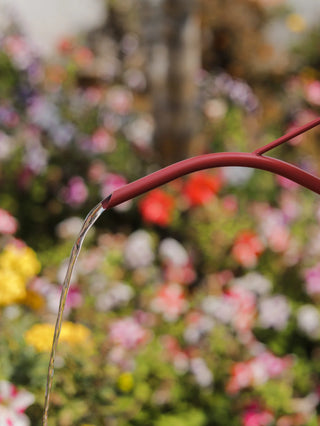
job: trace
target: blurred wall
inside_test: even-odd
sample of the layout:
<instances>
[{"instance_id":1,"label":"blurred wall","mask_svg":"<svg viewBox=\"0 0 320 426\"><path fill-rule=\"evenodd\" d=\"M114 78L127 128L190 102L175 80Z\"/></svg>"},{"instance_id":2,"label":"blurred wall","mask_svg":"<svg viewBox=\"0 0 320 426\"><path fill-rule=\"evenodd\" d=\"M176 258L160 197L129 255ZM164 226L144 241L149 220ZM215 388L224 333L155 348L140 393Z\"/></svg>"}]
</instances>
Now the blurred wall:
<instances>
[{"instance_id":1,"label":"blurred wall","mask_svg":"<svg viewBox=\"0 0 320 426\"><path fill-rule=\"evenodd\" d=\"M58 42L62 37L69 37L83 31L88 31L100 25L105 21L107 13L106 0L10 0L0 0L0 25L3 29L11 20L20 25L22 29L30 39L40 53L45 55L49 55L53 53Z\"/></svg>"}]
</instances>

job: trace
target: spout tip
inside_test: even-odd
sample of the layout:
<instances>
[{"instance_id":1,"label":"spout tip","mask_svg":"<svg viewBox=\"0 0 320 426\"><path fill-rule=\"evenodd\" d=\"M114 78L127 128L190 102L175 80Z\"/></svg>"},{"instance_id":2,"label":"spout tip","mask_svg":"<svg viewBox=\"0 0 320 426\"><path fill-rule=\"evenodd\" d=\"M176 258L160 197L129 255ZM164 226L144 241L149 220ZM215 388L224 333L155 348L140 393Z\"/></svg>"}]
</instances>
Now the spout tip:
<instances>
[{"instance_id":1,"label":"spout tip","mask_svg":"<svg viewBox=\"0 0 320 426\"><path fill-rule=\"evenodd\" d=\"M111 193L110 195L105 198L101 203L102 206L105 211L109 206L112 195Z\"/></svg>"}]
</instances>

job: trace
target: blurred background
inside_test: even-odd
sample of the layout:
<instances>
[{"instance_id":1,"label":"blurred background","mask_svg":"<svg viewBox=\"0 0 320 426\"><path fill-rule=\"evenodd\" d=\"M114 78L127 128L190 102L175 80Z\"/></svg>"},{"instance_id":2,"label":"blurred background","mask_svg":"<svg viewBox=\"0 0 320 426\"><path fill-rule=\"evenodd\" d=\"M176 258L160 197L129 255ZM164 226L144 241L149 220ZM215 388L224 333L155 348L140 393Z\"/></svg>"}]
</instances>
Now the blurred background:
<instances>
[{"instance_id":1,"label":"blurred background","mask_svg":"<svg viewBox=\"0 0 320 426\"><path fill-rule=\"evenodd\" d=\"M315 0L109 0L57 0L51 3L43 0L0 0L0 424L17 426L40 425L48 361L63 278L72 245L89 210L118 187L174 162L199 154L226 151L249 152L320 115L320 3ZM57 359L49 419L49 425L165 426L318 426L320 419L320 205L318 196L281 177L248 168L231 167L199 172L175 181L105 213L90 232L80 256L67 301ZM319 130L314 129L269 153L319 176Z\"/></svg>"}]
</instances>

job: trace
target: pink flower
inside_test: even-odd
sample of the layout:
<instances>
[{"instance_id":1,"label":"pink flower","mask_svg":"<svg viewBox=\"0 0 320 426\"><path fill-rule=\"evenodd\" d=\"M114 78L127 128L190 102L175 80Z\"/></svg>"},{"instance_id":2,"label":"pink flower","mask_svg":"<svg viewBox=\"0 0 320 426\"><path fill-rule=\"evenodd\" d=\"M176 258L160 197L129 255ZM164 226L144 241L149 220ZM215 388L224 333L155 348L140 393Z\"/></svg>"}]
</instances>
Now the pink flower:
<instances>
[{"instance_id":1,"label":"pink flower","mask_svg":"<svg viewBox=\"0 0 320 426\"><path fill-rule=\"evenodd\" d=\"M307 84L305 88L305 94L307 101L311 103L316 105L320 105L320 81L311 81L313 82Z\"/></svg>"},{"instance_id":2,"label":"pink flower","mask_svg":"<svg viewBox=\"0 0 320 426\"><path fill-rule=\"evenodd\" d=\"M24 412L29 405L33 404L34 400L34 396L30 393L24 390L19 391L14 385L7 381L2 380L0 383L0 426L29 426L30 422L28 418L24 413Z\"/></svg>"},{"instance_id":3,"label":"pink flower","mask_svg":"<svg viewBox=\"0 0 320 426\"><path fill-rule=\"evenodd\" d=\"M72 206L78 206L85 202L88 196L88 191L83 179L79 176L75 176L70 179L66 188L64 188L63 193L63 197L68 204Z\"/></svg>"},{"instance_id":4,"label":"pink flower","mask_svg":"<svg viewBox=\"0 0 320 426\"><path fill-rule=\"evenodd\" d=\"M306 290L309 295L318 294L320 293L320 263L317 264L317 265L313 267L306 270L305 271L304 275L306 282Z\"/></svg>"},{"instance_id":5,"label":"pink flower","mask_svg":"<svg viewBox=\"0 0 320 426\"><path fill-rule=\"evenodd\" d=\"M292 364L292 360L291 360L290 356L282 357L284 358L277 357L273 354L271 352L265 351L267 352L263 352L256 357L256 361L263 365L267 373L270 378L276 377L282 374L283 371Z\"/></svg>"},{"instance_id":6,"label":"pink flower","mask_svg":"<svg viewBox=\"0 0 320 426\"><path fill-rule=\"evenodd\" d=\"M8 54L13 60L16 66L22 69L26 69L31 63L33 59L32 53L28 44L25 39L19 36L10 36L5 39L4 46L5 50Z\"/></svg>"},{"instance_id":7,"label":"pink flower","mask_svg":"<svg viewBox=\"0 0 320 426\"><path fill-rule=\"evenodd\" d=\"M17 221L16 220L10 213L5 210L0 208L0 233L5 234L13 234L17 231L18 225Z\"/></svg>"},{"instance_id":8,"label":"pink flower","mask_svg":"<svg viewBox=\"0 0 320 426\"><path fill-rule=\"evenodd\" d=\"M110 339L113 344L119 345L127 349L133 349L144 343L147 339L149 335L148 331L143 328L134 318L130 317L126 317L111 324L110 329Z\"/></svg>"},{"instance_id":9,"label":"pink flower","mask_svg":"<svg viewBox=\"0 0 320 426\"><path fill-rule=\"evenodd\" d=\"M286 189L291 190L295 189L299 187L299 185L295 182L280 175L276 175L276 180L279 185L283 188ZM296 139L295 137L294 139Z\"/></svg>"},{"instance_id":10,"label":"pink flower","mask_svg":"<svg viewBox=\"0 0 320 426\"><path fill-rule=\"evenodd\" d=\"M164 317L167 321L175 321L187 308L188 304L183 290L181 286L175 283L173 284L166 284L161 287L156 296L152 301L151 305L152 309L156 312L162 313Z\"/></svg>"},{"instance_id":11,"label":"pink flower","mask_svg":"<svg viewBox=\"0 0 320 426\"><path fill-rule=\"evenodd\" d=\"M231 373L231 377L227 385L227 392L231 393L236 393L241 389L251 386L259 386L266 382L271 378L277 377L283 373L292 363L292 359L288 356L283 358L277 357L270 352L265 351L248 361L236 363L232 366Z\"/></svg>"},{"instance_id":12,"label":"pink flower","mask_svg":"<svg viewBox=\"0 0 320 426\"><path fill-rule=\"evenodd\" d=\"M256 298L254 293L244 288L239 285L234 285L230 290L225 293L224 298L224 302L229 304L235 308L234 312L232 316L232 322L235 328L240 331L246 331L250 330L254 321L255 316L256 312Z\"/></svg>"},{"instance_id":13,"label":"pink flower","mask_svg":"<svg viewBox=\"0 0 320 426\"><path fill-rule=\"evenodd\" d=\"M260 223L261 234L265 237L270 248L275 252L285 252L290 246L290 233L286 225L284 213L279 209L268 207L266 209L262 210L259 217Z\"/></svg>"},{"instance_id":14,"label":"pink flower","mask_svg":"<svg viewBox=\"0 0 320 426\"><path fill-rule=\"evenodd\" d=\"M98 128L92 136L91 139L91 146L90 148L95 152L101 153L102 152L111 152L115 149L116 145L115 139L113 137L108 131L103 128Z\"/></svg>"},{"instance_id":15,"label":"pink flower","mask_svg":"<svg viewBox=\"0 0 320 426\"><path fill-rule=\"evenodd\" d=\"M189 368L189 354L185 351L182 350L177 339L170 335L164 335L161 339L161 343L164 348L164 353L170 362L172 362L176 370L180 373L185 373Z\"/></svg>"},{"instance_id":16,"label":"pink flower","mask_svg":"<svg viewBox=\"0 0 320 426\"><path fill-rule=\"evenodd\" d=\"M163 270L164 272L164 276L165 280L170 282L174 282L186 285L191 284L196 278L196 273L191 262L190 261L184 265L177 265L172 262L168 262L164 266Z\"/></svg>"},{"instance_id":17,"label":"pink flower","mask_svg":"<svg viewBox=\"0 0 320 426\"><path fill-rule=\"evenodd\" d=\"M127 114L130 110L132 105L133 98L131 92L124 87L114 87L108 91L107 96L106 102L108 107L113 111L121 115Z\"/></svg>"},{"instance_id":18,"label":"pink flower","mask_svg":"<svg viewBox=\"0 0 320 426\"><path fill-rule=\"evenodd\" d=\"M103 180L106 174L106 167L104 163L100 160L96 160L91 163L89 167L88 172L87 174L89 179L94 183L101 183Z\"/></svg>"},{"instance_id":19,"label":"pink flower","mask_svg":"<svg viewBox=\"0 0 320 426\"><path fill-rule=\"evenodd\" d=\"M101 193L102 197L106 197L116 190L117 189L123 186L127 183L127 180L122 176L117 174L111 173L107 173L105 177L102 182L101 191ZM125 211L129 209L131 205L131 200L129 200L115 207L116 210L121 211Z\"/></svg>"},{"instance_id":20,"label":"pink flower","mask_svg":"<svg viewBox=\"0 0 320 426\"><path fill-rule=\"evenodd\" d=\"M101 195L102 197L106 197L112 193L117 189L123 186L127 183L127 180L121 175L113 173L107 173L102 183L101 191Z\"/></svg>"}]
</instances>

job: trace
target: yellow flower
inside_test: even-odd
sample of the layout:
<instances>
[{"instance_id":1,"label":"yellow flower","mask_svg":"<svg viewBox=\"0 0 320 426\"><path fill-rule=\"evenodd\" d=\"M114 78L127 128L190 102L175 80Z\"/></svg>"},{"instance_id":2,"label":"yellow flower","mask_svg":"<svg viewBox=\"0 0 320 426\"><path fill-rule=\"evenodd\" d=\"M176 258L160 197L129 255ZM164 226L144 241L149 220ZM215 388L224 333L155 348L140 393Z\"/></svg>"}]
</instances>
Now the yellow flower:
<instances>
[{"instance_id":1,"label":"yellow flower","mask_svg":"<svg viewBox=\"0 0 320 426\"><path fill-rule=\"evenodd\" d=\"M29 247L26 246L22 247L17 247L13 245L7 245L3 251L0 256L0 269L10 269L15 271L21 275L25 280L39 273L41 266L34 251Z\"/></svg>"},{"instance_id":2,"label":"yellow flower","mask_svg":"<svg viewBox=\"0 0 320 426\"><path fill-rule=\"evenodd\" d=\"M7 245L0 255L0 305L8 305L14 303L21 302L26 296L26 281L40 271L40 264L34 251L30 248L26 246L19 248L14 245Z\"/></svg>"},{"instance_id":3,"label":"yellow flower","mask_svg":"<svg viewBox=\"0 0 320 426\"><path fill-rule=\"evenodd\" d=\"M132 374L129 372L125 372L120 375L118 379L118 388L123 392L130 392L133 387L134 383Z\"/></svg>"},{"instance_id":4,"label":"yellow flower","mask_svg":"<svg viewBox=\"0 0 320 426\"><path fill-rule=\"evenodd\" d=\"M38 310L42 308L44 306L45 302L44 298L38 293L32 290L27 289L25 298L23 300L23 304L34 310Z\"/></svg>"},{"instance_id":5,"label":"yellow flower","mask_svg":"<svg viewBox=\"0 0 320 426\"><path fill-rule=\"evenodd\" d=\"M91 334L90 330L86 327L80 324L76 324L69 322L65 322L62 326L60 337L61 341L65 341L71 345L76 345L81 344L87 341L88 341L89 338Z\"/></svg>"},{"instance_id":6,"label":"yellow flower","mask_svg":"<svg viewBox=\"0 0 320 426\"><path fill-rule=\"evenodd\" d=\"M27 344L34 347L38 352L49 352L51 349L53 338L54 330L54 326L51 324L35 324L24 334L24 338Z\"/></svg>"},{"instance_id":7,"label":"yellow flower","mask_svg":"<svg viewBox=\"0 0 320 426\"><path fill-rule=\"evenodd\" d=\"M0 269L0 306L8 305L14 303L22 301L26 295L25 282L21 276L13 270L9 269Z\"/></svg>"},{"instance_id":8,"label":"yellow flower","mask_svg":"<svg viewBox=\"0 0 320 426\"><path fill-rule=\"evenodd\" d=\"M34 347L38 352L49 352L51 349L53 338L54 330L54 326L51 324L36 324L29 329L25 334L24 337L27 344ZM69 344L74 346L83 344L87 342L91 334L88 328L80 324L76 324L69 322L65 322L62 326L60 337L60 342L65 342Z\"/></svg>"},{"instance_id":9,"label":"yellow flower","mask_svg":"<svg viewBox=\"0 0 320 426\"><path fill-rule=\"evenodd\" d=\"M299 33L300 32L304 31L306 28L306 22L304 18L300 15L295 13L291 13L287 18L286 20L286 24L289 29L293 32Z\"/></svg>"}]
</instances>

